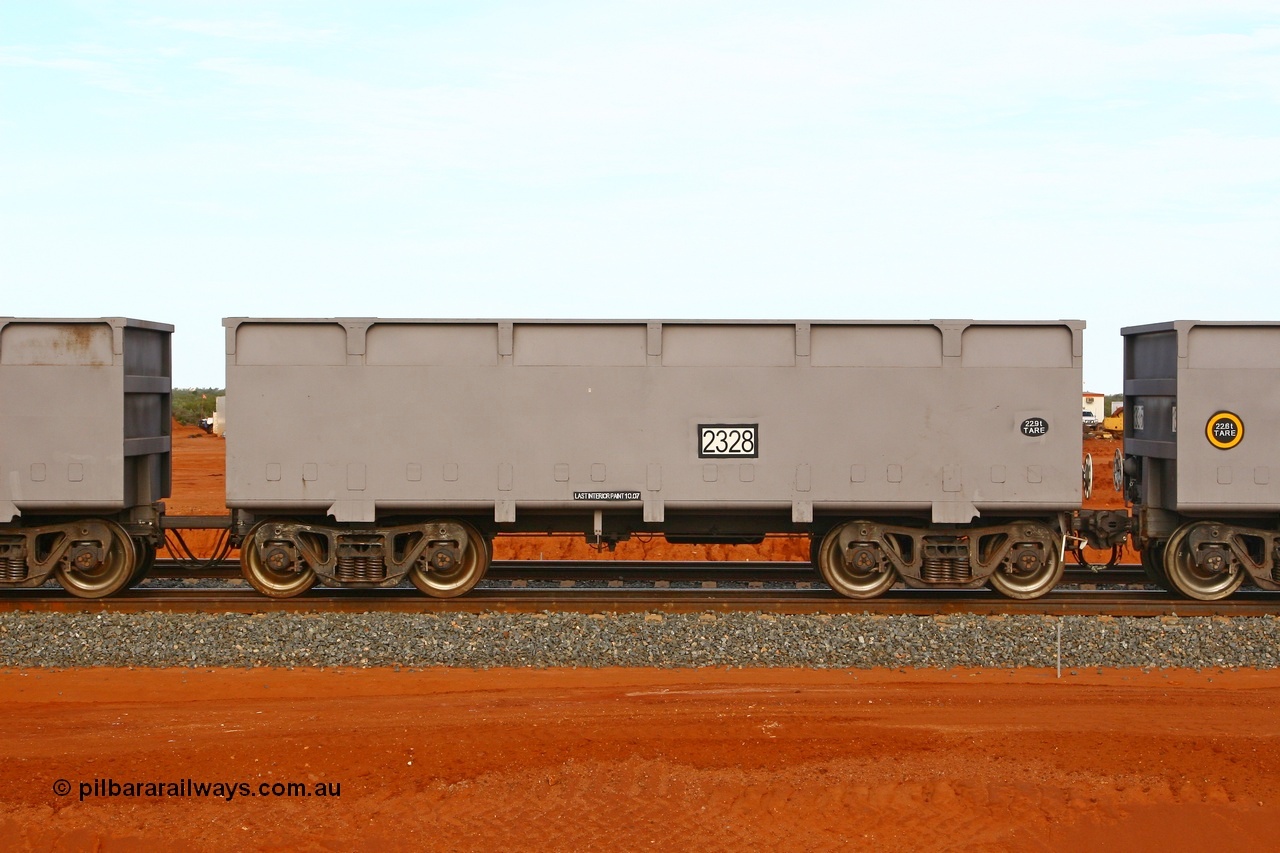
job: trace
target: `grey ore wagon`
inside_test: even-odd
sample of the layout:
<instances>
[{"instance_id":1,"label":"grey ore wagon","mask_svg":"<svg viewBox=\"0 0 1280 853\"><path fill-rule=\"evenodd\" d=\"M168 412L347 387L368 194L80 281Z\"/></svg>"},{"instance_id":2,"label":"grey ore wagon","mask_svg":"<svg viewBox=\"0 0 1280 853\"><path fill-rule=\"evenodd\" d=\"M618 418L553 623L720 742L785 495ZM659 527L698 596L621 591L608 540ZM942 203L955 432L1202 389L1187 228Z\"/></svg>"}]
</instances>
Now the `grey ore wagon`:
<instances>
[{"instance_id":1,"label":"grey ore wagon","mask_svg":"<svg viewBox=\"0 0 1280 853\"><path fill-rule=\"evenodd\" d=\"M52 576L76 596L95 598L112 594L145 575L154 556L160 533L161 501L170 490L170 338L173 326L125 318L43 319L0 317L0 586L36 587Z\"/></svg>"},{"instance_id":2,"label":"grey ore wagon","mask_svg":"<svg viewBox=\"0 0 1280 853\"><path fill-rule=\"evenodd\" d=\"M1148 574L1158 582L1194 599L1216 600L1233 593L1247 578L1263 589L1280 589L1280 467L1275 456L1280 445L1280 322L1173 322L1123 328L1125 369L1124 485L1126 497L1135 507L1135 533Z\"/></svg>"},{"instance_id":3,"label":"grey ore wagon","mask_svg":"<svg viewBox=\"0 0 1280 853\"><path fill-rule=\"evenodd\" d=\"M1028 599L1047 592L1061 576L1064 536L1081 501L1082 322L871 321L759 322L227 318L227 495L247 579L268 596L291 596L315 584L387 587L408 578L426 593L446 597L470 590L489 566L492 535L508 532L579 532L604 545L642 532L685 542L757 541L766 533L811 534L816 565L836 591L857 598L876 596L900 579L911 586L994 587L1009 596Z\"/></svg>"}]
</instances>

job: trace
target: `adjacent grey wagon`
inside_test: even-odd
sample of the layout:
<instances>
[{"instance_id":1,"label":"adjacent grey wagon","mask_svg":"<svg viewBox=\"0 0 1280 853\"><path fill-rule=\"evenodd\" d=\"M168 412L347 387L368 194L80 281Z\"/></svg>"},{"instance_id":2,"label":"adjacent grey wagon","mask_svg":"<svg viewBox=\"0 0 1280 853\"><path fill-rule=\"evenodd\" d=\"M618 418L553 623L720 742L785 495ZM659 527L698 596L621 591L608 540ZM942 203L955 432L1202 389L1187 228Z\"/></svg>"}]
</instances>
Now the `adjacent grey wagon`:
<instances>
[{"instance_id":1,"label":"adjacent grey wagon","mask_svg":"<svg viewBox=\"0 0 1280 853\"><path fill-rule=\"evenodd\" d=\"M126 318L69 319L0 318L0 586L36 587L54 575L68 591L85 598L110 595L146 573L160 535L161 500L170 493L170 326Z\"/></svg>"},{"instance_id":2,"label":"adjacent grey wagon","mask_svg":"<svg viewBox=\"0 0 1280 853\"><path fill-rule=\"evenodd\" d=\"M1226 597L1248 579L1262 589L1280 589L1280 456L1280 323L1179 321L1125 328L1125 458L1123 466L1125 496L1135 507L1135 536L1149 574L1159 582L1195 599L1212 600Z\"/></svg>"}]
</instances>

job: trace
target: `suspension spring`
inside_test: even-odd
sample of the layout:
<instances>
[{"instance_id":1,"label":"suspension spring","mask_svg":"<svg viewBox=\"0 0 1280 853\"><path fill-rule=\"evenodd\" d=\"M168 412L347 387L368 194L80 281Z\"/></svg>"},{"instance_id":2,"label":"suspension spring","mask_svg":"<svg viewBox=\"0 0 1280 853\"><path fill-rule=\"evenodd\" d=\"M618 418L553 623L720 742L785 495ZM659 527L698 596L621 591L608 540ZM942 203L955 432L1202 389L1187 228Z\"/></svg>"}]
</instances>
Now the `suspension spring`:
<instances>
[{"instance_id":1,"label":"suspension spring","mask_svg":"<svg viewBox=\"0 0 1280 853\"><path fill-rule=\"evenodd\" d=\"M25 560L22 556L0 557L0 582L19 582L27 579L27 573Z\"/></svg>"},{"instance_id":2,"label":"suspension spring","mask_svg":"<svg viewBox=\"0 0 1280 853\"><path fill-rule=\"evenodd\" d=\"M362 583L379 582L386 579L386 572L385 563L380 554L372 553L370 554L350 554L342 555L337 558L336 576L339 581L345 583Z\"/></svg>"},{"instance_id":3,"label":"suspension spring","mask_svg":"<svg viewBox=\"0 0 1280 853\"><path fill-rule=\"evenodd\" d=\"M968 560L961 557L925 556L922 560L922 579L931 583L963 583L972 579Z\"/></svg>"}]
</instances>

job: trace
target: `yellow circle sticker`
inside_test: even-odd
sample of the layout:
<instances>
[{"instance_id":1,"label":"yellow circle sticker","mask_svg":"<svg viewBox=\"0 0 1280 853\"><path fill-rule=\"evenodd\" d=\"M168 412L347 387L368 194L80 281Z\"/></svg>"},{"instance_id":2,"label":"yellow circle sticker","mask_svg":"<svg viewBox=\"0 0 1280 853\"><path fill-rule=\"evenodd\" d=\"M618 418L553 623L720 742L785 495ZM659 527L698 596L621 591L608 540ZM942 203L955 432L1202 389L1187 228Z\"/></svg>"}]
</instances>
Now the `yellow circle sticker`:
<instances>
[{"instance_id":1,"label":"yellow circle sticker","mask_svg":"<svg viewBox=\"0 0 1280 853\"><path fill-rule=\"evenodd\" d=\"M1220 449L1229 449L1238 445L1243 438L1244 430L1242 419L1237 415L1228 411L1221 411L1214 414L1209 420L1206 426L1206 436L1211 444Z\"/></svg>"}]
</instances>

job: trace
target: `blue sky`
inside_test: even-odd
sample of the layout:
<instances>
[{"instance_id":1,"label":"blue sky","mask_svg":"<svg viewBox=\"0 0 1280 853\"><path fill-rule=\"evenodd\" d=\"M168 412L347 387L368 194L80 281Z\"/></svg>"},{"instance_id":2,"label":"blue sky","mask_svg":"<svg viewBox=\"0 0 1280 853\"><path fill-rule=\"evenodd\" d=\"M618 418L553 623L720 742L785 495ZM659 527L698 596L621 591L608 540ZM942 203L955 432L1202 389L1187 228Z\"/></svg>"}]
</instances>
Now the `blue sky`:
<instances>
[{"instance_id":1,"label":"blue sky","mask_svg":"<svg viewBox=\"0 0 1280 853\"><path fill-rule=\"evenodd\" d=\"M1178 318L1280 320L1280 3L1220 2L660 2L75 2L0 0L0 314L19 316L135 316L175 323L175 384L223 384L222 316L1019 319L1086 319L1086 387L1120 391L1120 326Z\"/></svg>"}]
</instances>

